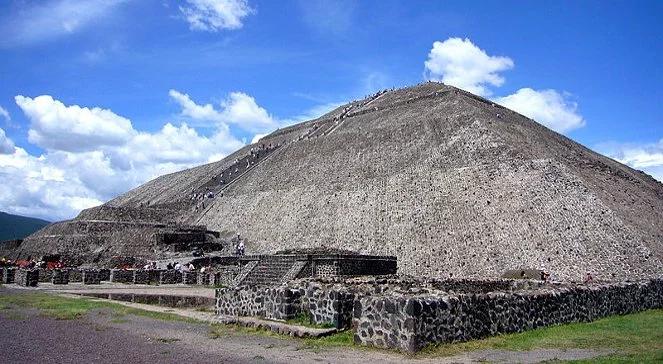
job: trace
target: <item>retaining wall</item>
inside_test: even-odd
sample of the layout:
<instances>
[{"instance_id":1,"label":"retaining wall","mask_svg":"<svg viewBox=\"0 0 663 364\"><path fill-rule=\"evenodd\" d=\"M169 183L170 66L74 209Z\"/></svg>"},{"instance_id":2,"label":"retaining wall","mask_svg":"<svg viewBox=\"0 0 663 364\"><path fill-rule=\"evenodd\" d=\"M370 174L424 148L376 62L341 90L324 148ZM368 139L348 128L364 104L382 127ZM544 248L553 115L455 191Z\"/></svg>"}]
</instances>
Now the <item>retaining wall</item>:
<instances>
[{"instance_id":1,"label":"retaining wall","mask_svg":"<svg viewBox=\"0 0 663 364\"><path fill-rule=\"evenodd\" d=\"M134 270L133 270L112 269L110 272L110 281L116 283L133 283L134 275ZM71 278L71 273L70 275L70 280Z\"/></svg>"},{"instance_id":2,"label":"retaining wall","mask_svg":"<svg viewBox=\"0 0 663 364\"><path fill-rule=\"evenodd\" d=\"M85 285L97 285L101 283L101 276L99 271L95 270L83 270L82 273L82 283Z\"/></svg>"},{"instance_id":3,"label":"retaining wall","mask_svg":"<svg viewBox=\"0 0 663 364\"><path fill-rule=\"evenodd\" d=\"M3 270L2 281L3 284L9 284L14 283L15 279L15 275L16 269L14 268L9 267L5 267L1 270Z\"/></svg>"},{"instance_id":4,"label":"retaining wall","mask_svg":"<svg viewBox=\"0 0 663 364\"><path fill-rule=\"evenodd\" d=\"M39 280L39 271L36 269L17 269L15 276L15 283L22 286L29 287L37 287Z\"/></svg>"},{"instance_id":5,"label":"retaining wall","mask_svg":"<svg viewBox=\"0 0 663 364\"><path fill-rule=\"evenodd\" d=\"M57 269L59 270L53 270L51 276L51 280L52 284L57 285L61 285L70 283L69 282L69 271L67 270L61 270Z\"/></svg>"},{"instance_id":6,"label":"retaining wall","mask_svg":"<svg viewBox=\"0 0 663 364\"><path fill-rule=\"evenodd\" d=\"M608 316L632 313L648 309L663 307L663 280L653 280L645 282L608 284L598 286L583 286L516 292L495 292L489 293L428 296L391 296L373 297L367 296L355 301L353 324L356 343L383 348L394 348L411 352L419 350L430 343L465 341L505 333L519 332L551 325L574 322L587 322Z\"/></svg>"}]
</instances>

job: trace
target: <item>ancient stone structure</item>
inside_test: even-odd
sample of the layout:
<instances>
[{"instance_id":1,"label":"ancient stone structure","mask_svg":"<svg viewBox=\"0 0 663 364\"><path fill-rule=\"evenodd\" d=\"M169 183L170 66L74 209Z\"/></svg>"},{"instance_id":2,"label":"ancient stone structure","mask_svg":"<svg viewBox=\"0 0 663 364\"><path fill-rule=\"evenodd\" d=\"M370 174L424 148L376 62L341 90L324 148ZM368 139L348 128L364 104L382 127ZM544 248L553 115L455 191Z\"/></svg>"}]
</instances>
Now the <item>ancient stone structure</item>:
<instances>
[{"instance_id":1,"label":"ancient stone structure","mask_svg":"<svg viewBox=\"0 0 663 364\"><path fill-rule=\"evenodd\" d=\"M110 272L110 281L116 283L133 283L134 279L134 270L112 269Z\"/></svg>"},{"instance_id":2,"label":"ancient stone structure","mask_svg":"<svg viewBox=\"0 0 663 364\"><path fill-rule=\"evenodd\" d=\"M18 269L15 274L15 283L22 286L29 287L37 287L39 280L39 270L35 269Z\"/></svg>"},{"instance_id":3,"label":"ancient stone structure","mask_svg":"<svg viewBox=\"0 0 663 364\"><path fill-rule=\"evenodd\" d=\"M51 274L51 280L52 284L57 285L61 285L68 284L69 282L69 271L64 269L56 269L58 270L53 270Z\"/></svg>"},{"instance_id":4,"label":"ancient stone structure","mask_svg":"<svg viewBox=\"0 0 663 364\"><path fill-rule=\"evenodd\" d=\"M152 276L149 270L134 270L133 273L133 278L132 282L135 284L146 284L144 285L150 284L151 278Z\"/></svg>"},{"instance_id":5,"label":"ancient stone structure","mask_svg":"<svg viewBox=\"0 0 663 364\"><path fill-rule=\"evenodd\" d=\"M87 270L82 270L82 283L85 285L97 285L101 283L101 279L102 277L100 271L96 270L92 270L86 269Z\"/></svg>"},{"instance_id":6,"label":"ancient stone structure","mask_svg":"<svg viewBox=\"0 0 663 364\"><path fill-rule=\"evenodd\" d=\"M74 220L52 224L22 241L18 255L64 254L82 262L105 262L117 255L154 259L180 244L187 249L197 244L216 244L225 238L215 230L231 236L241 234L249 254L270 254L287 247L330 247L354 250L363 254L398 256L400 272L419 276L456 277L499 277L504 271L528 268L549 270L557 280L577 281L589 270L597 279L620 280L660 276L663 259L663 185L649 176L596 153L515 112L451 86L432 82L382 93L342 106L316 119L278 130L217 162L159 177L96 208L85 210Z\"/></svg>"},{"instance_id":7,"label":"ancient stone structure","mask_svg":"<svg viewBox=\"0 0 663 364\"><path fill-rule=\"evenodd\" d=\"M15 279L15 273L16 269L15 268L7 267L3 267L2 270L3 271L2 278L2 283L5 284L9 284L14 283Z\"/></svg>"},{"instance_id":8,"label":"ancient stone structure","mask_svg":"<svg viewBox=\"0 0 663 364\"><path fill-rule=\"evenodd\" d=\"M216 289L217 313L221 315L254 316L283 320L291 319L301 314L309 315L311 322L331 324L338 328L348 328L354 331L355 342L364 345L415 352L430 343L462 341L506 333L517 332L562 323L591 321L611 315L626 314L663 306L663 279L653 279L639 282L609 283L590 285L552 285L541 282L500 280L496 281L449 281L376 278L345 280L337 278L331 280L298 280L284 286L263 288L250 286Z\"/></svg>"},{"instance_id":9,"label":"ancient stone structure","mask_svg":"<svg viewBox=\"0 0 663 364\"><path fill-rule=\"evenodd\" d=\"M37 268L39 272L39 282L42 283L51 282L53 273L53 270L42 268Z\"/></svg>"},{"instance_id":10,"label":"ancient stone structure","mask_svg":"<svg viewBox=\"0 0 663 364\"><path fill-rule=\"evenodd\" d=\"M82 282L82 271L79 269L69 269L69 282Z\"/></svg>"},{"instance_id":11,"label":"ancient stone structure","mask_svg":"<svg viewBox=\"0 0 663 364\"><path fill-rule=\"evenodd\" d=\"M162 284L175 284L182 283L182 273L178 271L174 270L165 270L160 272L160 276L159 283Z\"/></svg>"},{"instance_id":12,"label":"ancient stone structure","mask_svg":"<svg viewBox=\"0 0 663 364\"><path fill-rule=\"evenodd\" d=\"M182 272L182 283L185 284L189 285L193 285L197 284L198 278L197 280L198 274L198 272L192 271L184 271L186 272Z\"/></svg>"}]
</instances>

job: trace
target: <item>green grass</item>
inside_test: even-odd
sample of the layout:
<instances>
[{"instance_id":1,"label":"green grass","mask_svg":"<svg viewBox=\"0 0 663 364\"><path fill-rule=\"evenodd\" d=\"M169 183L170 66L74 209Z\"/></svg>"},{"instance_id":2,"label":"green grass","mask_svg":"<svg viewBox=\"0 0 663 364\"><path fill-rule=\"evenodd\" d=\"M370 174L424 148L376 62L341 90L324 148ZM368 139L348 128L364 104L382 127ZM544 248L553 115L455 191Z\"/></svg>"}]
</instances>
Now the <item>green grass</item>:
<instances>
[{"instance_id":1,"label":"green grass","mask_svg":"<svg viewBox=\"0 0 663 364\"><path fill-rule=\"evenodd\" d=\"M469 351L491 349L522 351L544 348L577 348L598 349L605 348L615 350L615 354L592 361L593 362L650 362L663 361L663 310L658 309L624 316L615 316L588 323L578 323L549 327L516 334L502 335L481 340L476 340L462 343L431 345L418 354L418 356L449 356Z\"/></svg>"},{"instance_id":2,"label":"green grass","mask_svg":"<svg viewBox=\"0 0 663 364\"><path fill-rule=\"evenodd\" d=\"M71 298L48 294L35 292L36 293L12 294L3 294L0 298L0 307L10 307L31 308L40 310L42 315L60 320L70 320L79 318L87 314L92 310L103 309L111 309L116 316L131 315L139 316L168 321L199 322L195 320L169 313L156 312L127 307L116 303L99 301L86 298Z\"/></svg>"},{"instance_id":3,"label":"green grass","mask_svg":"<svg viewBox=\"0 0 663 364\"><path fill-rule=\"evenodd\" d=\"M305 313L301 313L294 318L286 321L286 323L293 325L297 325L302 326L314 328L332 328L335 326L331 323L317 324L311 322L309 315Z\"/></svg>"}]
</instances>

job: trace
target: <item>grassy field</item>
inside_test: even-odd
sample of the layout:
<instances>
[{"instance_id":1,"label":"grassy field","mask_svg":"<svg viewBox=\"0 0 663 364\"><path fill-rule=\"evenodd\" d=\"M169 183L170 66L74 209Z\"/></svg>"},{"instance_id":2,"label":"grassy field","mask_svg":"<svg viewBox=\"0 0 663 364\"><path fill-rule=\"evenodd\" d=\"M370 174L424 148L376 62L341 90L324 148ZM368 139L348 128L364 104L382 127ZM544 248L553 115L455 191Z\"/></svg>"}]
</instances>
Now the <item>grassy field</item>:
<instances>
[{"instance_id":1,"label":"grassy field","mask_svg":"<svg viewBox=\"0 0 663 364\"><path fill-rule=\"evenodd\" d=\"M195 320L173 314L141 310L110 302L106 302L83 298L70 298L35 292L36 293L18 294L0 294L0 309L10 309L14 307L39 309L45 317L46 316L61 320L69 320L78 318L86 314L92 310L105 308L110 309L117 316L130 315L142 316L161 320L193 322Z\"/></svg>"},{"instance_id":2,"label":"grassy field","mask_svg":"<svg viewBox=\"0 0 663 364\"><path fill-rule=\"evenodd\" d=\"M525 351L543 348L556 348L613 349L615 354L590 361L603 363L622 362L663 362L663 310L652 310L624 316L610 317L590 323L580 323L549 327L516 334L504 335L462 343L431 345L415 355L416 358L435 357L445 357L477 350L495 349L502 350ZM119 304L82 298L70 298L40 293L7 294L3 291L0 295L0 314L6 316L11 313L12 308L31 308L40 310L43 315L64 320L79 318L94 309L111 309L119 324L125 315L137 315L161 320L193 322L197 321L172 314L148 311L127 307ZM347 331L319 339L301 339L302 346L315 351L327 347L354 347L352 333ZM280 335L268 331L229 325L216 325L210 325L210 338L219 338L235 334L250 334L274 336Z\"/></svg>"},{"instance_id":3,"label":"grassy field","mask_svg":"<svg viewBox=\"0 0 663 364\"><path fill-rule=\"evenodd\" d=\"M541 348L607 348L615 350L615 354L591 362L663 362L663 310L651 310L639 313L623 316L615 316L588 323L578 323L549 327L516 334L503 335L486 339L454 344L432 345L417 355L419 356L448 356L474 350L495 349L523 351Z\"/></svg>"}]
</instances>

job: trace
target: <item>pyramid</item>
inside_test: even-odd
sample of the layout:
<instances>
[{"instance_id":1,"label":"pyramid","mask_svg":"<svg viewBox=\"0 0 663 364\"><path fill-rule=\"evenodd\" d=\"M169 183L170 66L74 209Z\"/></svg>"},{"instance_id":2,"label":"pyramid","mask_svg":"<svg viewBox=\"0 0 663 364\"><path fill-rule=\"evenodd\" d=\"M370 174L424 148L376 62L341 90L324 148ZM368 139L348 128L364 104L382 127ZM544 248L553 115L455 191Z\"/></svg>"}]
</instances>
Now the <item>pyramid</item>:
<instances>
[{"instance_id":1,"label":"pyramid","mask_svg":"<svg viewBox=\"0 0 663 364\"><path fill-rule=\"evenodd\" d=\"M649 176L592 151L522 115L467 92L441 83L429 82L411 87L383 92L338 108L318 118L275 131L254 144L248 145L219 161L157 178L102 205L82 212L76 219L50 225L24 240L19 254L68 254L83 262L102 262L116 255L159 258L161 245L175 238L213 241L238 234L245 238L247 253L260 254L295 248L329 247L369 254L397 256L400 273L436 277L495 277L510 269L545 269L560 280L577 280L589 271L598 279L624 279L660 276L663 272L663 185Z\"/></svg>"}]
</instances>

